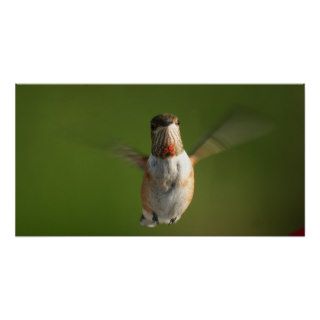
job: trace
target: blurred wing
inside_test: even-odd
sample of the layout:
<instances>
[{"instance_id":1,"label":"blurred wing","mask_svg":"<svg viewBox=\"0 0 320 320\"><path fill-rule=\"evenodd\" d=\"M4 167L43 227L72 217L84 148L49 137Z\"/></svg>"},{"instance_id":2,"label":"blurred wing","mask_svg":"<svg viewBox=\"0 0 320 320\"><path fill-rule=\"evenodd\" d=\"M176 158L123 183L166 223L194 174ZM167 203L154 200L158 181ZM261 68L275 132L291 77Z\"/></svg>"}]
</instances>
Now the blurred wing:
<instances>
[{"instance_id":1,"label":"blurred wing","mask_svg":"<svg viewBox=\"0 0 320 320\"><path fill-rule=\"evenodd\" d=\"M193 150L190 157L194 165L195 164L204 158L222 152L240 144L245 143L260 137L268 133L272 130L272 123L267 119L252 111L245 110L237 110L228 116L217 128L213 130L203 139L199 143Z\"/></svg>"},{"instance_id":2,"label":"blurred wing","mask_svg":"<svg viewBox=\"0 0 320 320\"><path fill-rule=\"evenodd\" d=\"M115 148L115 153L119 156L143 170L145 169L147 164L148 158L148 156L144 155L138 151L137 151L132 148L127 146L122 145Z\"/></svg>"}]
</instances>

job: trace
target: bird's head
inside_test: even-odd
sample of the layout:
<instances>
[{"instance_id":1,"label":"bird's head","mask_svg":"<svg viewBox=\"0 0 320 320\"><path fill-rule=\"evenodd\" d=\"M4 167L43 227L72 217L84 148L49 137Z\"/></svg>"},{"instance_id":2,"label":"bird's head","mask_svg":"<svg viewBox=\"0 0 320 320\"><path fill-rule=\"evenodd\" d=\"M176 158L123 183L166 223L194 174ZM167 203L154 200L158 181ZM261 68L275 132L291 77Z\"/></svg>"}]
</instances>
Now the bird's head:
<instances>
[{"instance_id":1,"label":"bird's head","mask_svg":"<svg viewBox=\"0 0 320 320\"><path fill-rule=\"evenodd\" d=\"M156 116L152 118L151 123L151 129L152 149L151 151L154 156L162 158L166 158L172 156L178 155L184 151L180 133L180 123L178 118L174 114L164 113Z\"/></svg>"}]
</instances>

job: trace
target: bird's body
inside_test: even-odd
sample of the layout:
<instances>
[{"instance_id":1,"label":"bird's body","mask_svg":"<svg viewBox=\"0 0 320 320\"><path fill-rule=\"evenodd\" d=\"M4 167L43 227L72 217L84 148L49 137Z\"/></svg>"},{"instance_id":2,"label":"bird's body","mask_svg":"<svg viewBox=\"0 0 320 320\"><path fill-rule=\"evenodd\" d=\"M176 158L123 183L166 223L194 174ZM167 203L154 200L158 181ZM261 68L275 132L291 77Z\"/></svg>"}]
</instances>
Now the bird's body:
<instances>
[{"instance_id":1,"label":"bird's body","mask_svg":"<svg viewBox=\"0 0 320 320\"><path fill-rule=\"evenodd\" d=\"M141 225L151 227L153 227L160 223L167 224L172 224L177 222L181 217L188 207L192 199L194 191L194 166L200 160L211 155L219 153L229 148L260 136L269 131L270 127L269 123L257 118L255 114L248 113L234 113L230 116L218 127L203 139L200 142L189 157L184 149L180 133L180 123L177 117L171 114L166 113L155 116L151 121L151 156L146 156L127 147L121 148L121 153L128 159L144 171L144 176L141 189L142 213L140 220Z\"/></svg>"},{"instance_id":2,"label":"bird's body","mask_svg":"<svg viewBox=\"0 0 320 320\"><path fill-rule=\"evenodd\" d=\"M193 166L189 157L184 150L181 154L168 157L163 159L152 155L148 159L146 167L141 190L142 210L141 224L147 226L154 226L158 223L172 224L178 221L189 205L192 199L194 190L194 175Z\"/></svg>"}]
</instances>

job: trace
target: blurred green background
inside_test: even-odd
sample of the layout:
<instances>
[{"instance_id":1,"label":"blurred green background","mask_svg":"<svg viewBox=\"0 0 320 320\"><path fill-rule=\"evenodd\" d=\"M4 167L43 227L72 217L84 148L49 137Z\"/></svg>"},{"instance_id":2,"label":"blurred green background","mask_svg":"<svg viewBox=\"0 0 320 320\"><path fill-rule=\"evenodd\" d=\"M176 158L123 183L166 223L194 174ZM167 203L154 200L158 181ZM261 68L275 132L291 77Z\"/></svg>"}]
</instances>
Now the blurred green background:
<instances>
[{"instance_id":1,"label":"blurred green background","mask_svg":"<svg viewBox=\"0 0 320 320\"><path fill-rule=\"evenodd\" d=\"M16 235L22 236L79 235L97 236L112 235L158 236L165 235L286 235L304 226L304 85L16 85ZM180 119L183 142L187 152L205 133L222 119L228 111L238 106L244 106L264 114L274 122L276 128L271 134L202 161L196 167L196 187L193 201L181 220L175 225L162 225L152 229L141 227L138 222L141 214L140 195L142 172L113 155L109 148L117 141L130 145L148 154L150 150L150 120L154 115L165 112L175 113Z\"/></svg>"}]
</instances>

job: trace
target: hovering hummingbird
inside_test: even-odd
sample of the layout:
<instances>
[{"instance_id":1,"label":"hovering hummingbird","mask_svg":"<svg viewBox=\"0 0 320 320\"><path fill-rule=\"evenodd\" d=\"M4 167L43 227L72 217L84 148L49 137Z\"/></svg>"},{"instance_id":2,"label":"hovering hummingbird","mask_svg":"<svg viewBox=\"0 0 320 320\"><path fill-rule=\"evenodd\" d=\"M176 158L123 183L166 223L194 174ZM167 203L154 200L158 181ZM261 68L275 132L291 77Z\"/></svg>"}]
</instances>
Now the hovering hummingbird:
<instances>
[{"instance_id":1,"label":"hovering hummingbird","mask_svg":"<svg viewBox=\"0 0 320 320\"><path fill-rule=\"evenodd\" d=\"M189 156L184 149L180 131L180 122L177 116L169 113L159 114L151 119L151 154L148 156L142 154L127 146L122 146L118 150L122 155L144 171L144 175L141 190L142 214L140 220L141 226L154 227L159 224L174 224L180 219L188 207L192 200L194 192L194 166L202 159L226 150L235 145L243 143L258 137L266 133L270 130L270 123L265 119L259 118L256 113L240 111L242 112L234 112L224 121L197 144Z\"/></svg>"}]
</instances>

